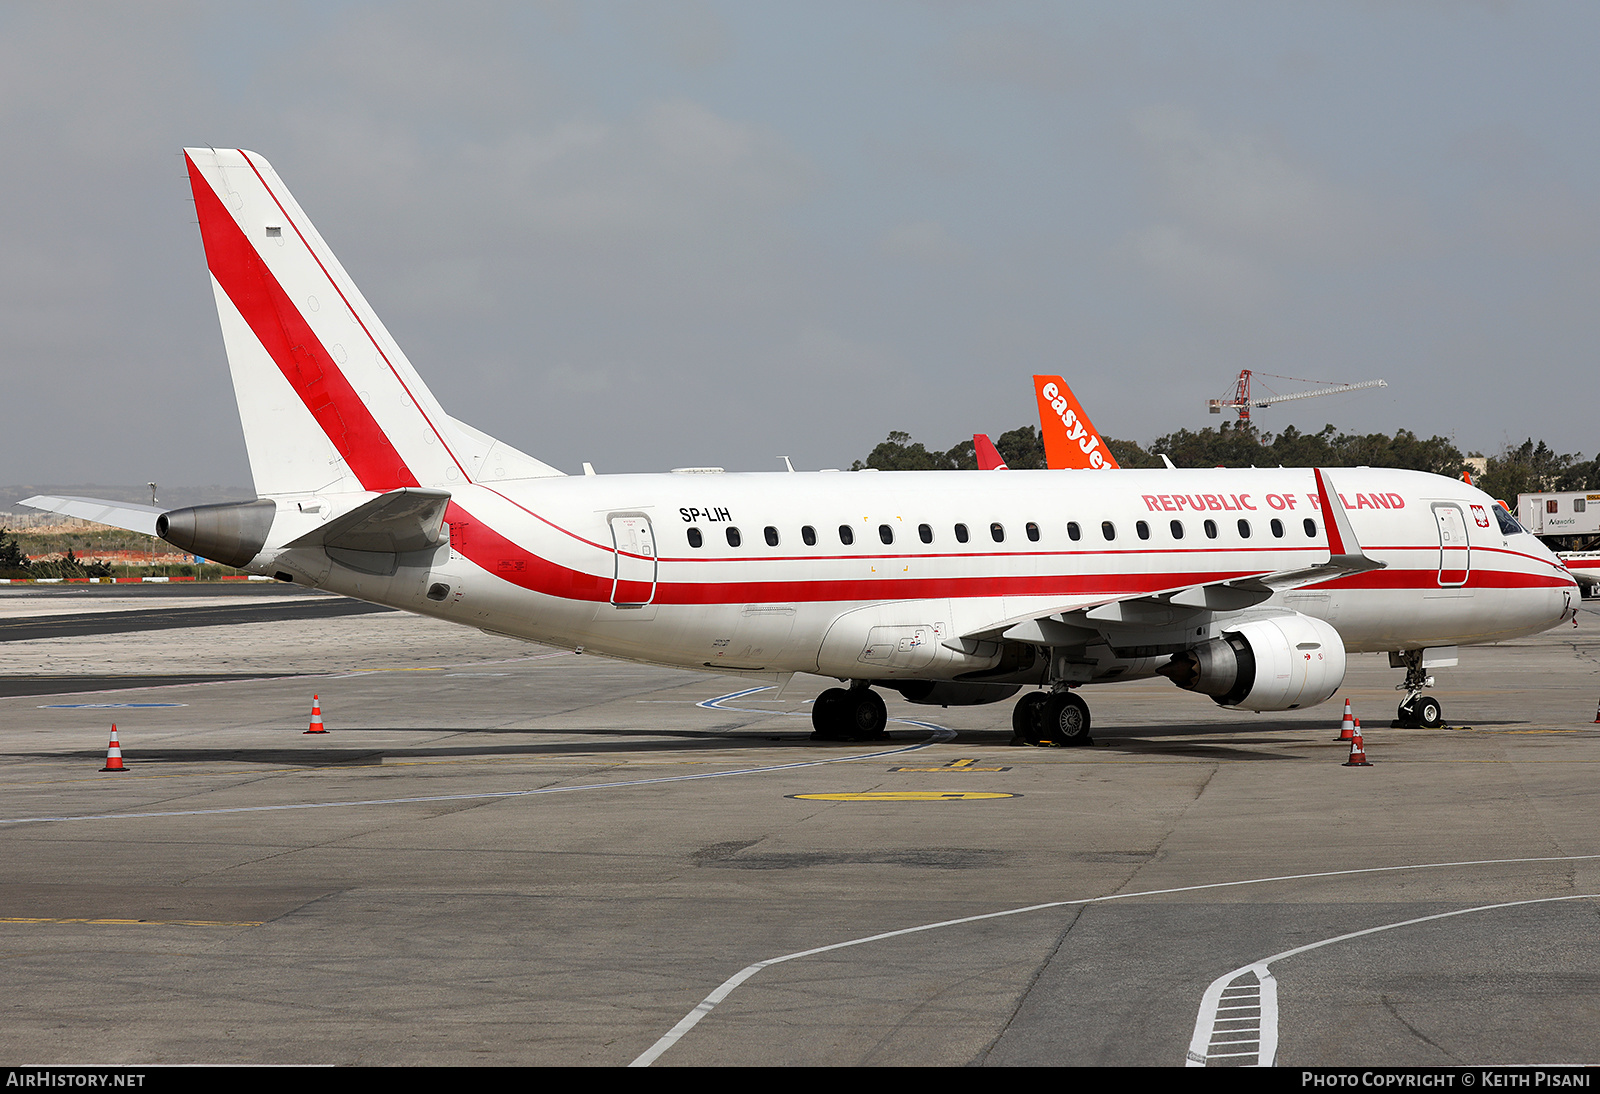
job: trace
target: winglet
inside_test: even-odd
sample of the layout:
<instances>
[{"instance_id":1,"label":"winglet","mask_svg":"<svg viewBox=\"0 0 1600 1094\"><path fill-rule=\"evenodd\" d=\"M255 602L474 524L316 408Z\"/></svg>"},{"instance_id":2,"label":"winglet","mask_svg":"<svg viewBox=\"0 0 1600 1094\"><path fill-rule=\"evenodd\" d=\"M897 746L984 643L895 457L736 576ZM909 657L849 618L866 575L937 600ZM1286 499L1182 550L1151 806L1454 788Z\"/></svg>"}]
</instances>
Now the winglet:
<instances>
[{"instance_id":1,"label":"winglet","mask_svg":"<svg viewBox=\"0 0 1600 1094\"><path fill-rule=\"evenodd\" d=\"M973 436L976 461L980 470L1006 470L1008 466L989 437L985 434L980 433Z\"/></svg>"},{"instance_id":2,"label":"winglet","mask_svg":"<svg viewBox=\"0 0 1600 1094\"><path fill-rule=\"evenodd\" d=\"M1356 537L1345 508L1335 486L1321 469L1313 469L1318 489L1318 498L1328 539L1330 555L1329 564L1344 570L1358 571L1382 568L1387 564L1369 558L1364 552Z\"/></svg>"}]
</instances>

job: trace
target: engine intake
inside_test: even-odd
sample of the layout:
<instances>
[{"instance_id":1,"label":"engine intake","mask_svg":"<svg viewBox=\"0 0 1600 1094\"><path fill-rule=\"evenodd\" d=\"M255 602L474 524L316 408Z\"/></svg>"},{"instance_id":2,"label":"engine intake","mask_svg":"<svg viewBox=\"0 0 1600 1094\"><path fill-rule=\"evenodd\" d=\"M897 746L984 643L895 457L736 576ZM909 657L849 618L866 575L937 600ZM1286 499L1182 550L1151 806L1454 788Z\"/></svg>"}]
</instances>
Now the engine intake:
<instances>
[{"instance_id":1,"label":"engine intake","mask_svg":"<svg viewBox=\"0 0 1600 1094\"><path fill-rule=\"evenodd\" d=\"M1238 626L1218 638L1179 653L1156 671L1172 680L1179 687L1211 696L1220 705L1261 711L1294 709L1323 703L1339 688L1346 670L1346 652L1341 638L1332 626L1314 617L1296 614L1254 620Z\"/></svg>"}]
</instances>

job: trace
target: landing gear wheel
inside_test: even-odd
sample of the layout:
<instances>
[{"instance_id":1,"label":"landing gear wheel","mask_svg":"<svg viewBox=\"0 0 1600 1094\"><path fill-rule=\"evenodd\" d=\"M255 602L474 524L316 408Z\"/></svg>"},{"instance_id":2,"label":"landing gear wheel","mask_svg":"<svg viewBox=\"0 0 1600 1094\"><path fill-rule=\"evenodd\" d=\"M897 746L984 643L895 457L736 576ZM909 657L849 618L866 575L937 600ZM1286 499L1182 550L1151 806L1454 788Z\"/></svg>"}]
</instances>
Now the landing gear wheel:
<instances>
[{"instance_id":1,"label":"landing gear wheel","mask_svg":"<svg viewBox=\"0 0 1600 1094\"><path fill-rule=\"evenodd\" d=\"M871 741L886 738L887 711L884 699L870 688L860 688L846 693L851 705L847 707L846 730L849 739L859 741Z\"/></svg>"},{"instance_id":2,"label":"landing gear wheel","mask_svg":"<svg viewBox=\"0 0 1600 1094\"><path fill-rule=\"evenodd\" d=\"M1408 699L1401 702L1398 707L1395 723L1395 728L1416 728L1418 724L1415 708L1415 700Z\"/></svg>"},{"instance_id":3,"label":"landing gear wheel","mask_svg":"<svg viewBox=\"0 0 1600 1094\"><path fill-rule=\"evenodd\" d=\"M845 717L851 703L851 692L841 688L832 688L823 692L813 703L812 716L814 730L813 739L830 741L845 740L847 725Z\"/></svg>"},{"instance_id":4,"label":"landing gear wheel","mask_svg":"<svg viewBox=\"0 0 1600 1094\"><path fill-rule=\"evenodd\" d=\"M1045 692L1033 692L1023 696L1013 708L1012 722L1015 735L1030 745L1037 745L1041 743L1042 711L1050 696Z\"/></svg>"},{"instance_id":5,"label":"landing gear wheel","mask_svg":"<svg viewBox=\"0 0 1600 1094\"><path fill-rule=\"evenodd\" d=\"M1065 691L1050 695L1041 712L1041 738L1059 746L1074 746L1091 744L1090 733L1091 716L1086 702L1074 693Z\"/></svg>"},{"instance_id":6,"label":"landing gear wheel","mask_svg":"<svg viewBox=\"0 0 1600 1094\"><path fill-rule=\"evenodd\" d=\"M833 688L823 692L813 703L812 718L814 728L813 739L828 741L866 741L882 739L887 721L887 711L883 699L870 688L853 689Z\"/></svg>"},{"instance_id":7,"label":"landing gear wheel","mask_svg":"<svg viewBox=\"0 0 1600 1094\"><path fill-rule=\"evenodd\" d=\"M1415 700L1412 705L1414 720L1421 728L1432 729L1440 728L1444 723L1441 704L1435 698L1424 696Z\"/></svg>"}]
</instances>

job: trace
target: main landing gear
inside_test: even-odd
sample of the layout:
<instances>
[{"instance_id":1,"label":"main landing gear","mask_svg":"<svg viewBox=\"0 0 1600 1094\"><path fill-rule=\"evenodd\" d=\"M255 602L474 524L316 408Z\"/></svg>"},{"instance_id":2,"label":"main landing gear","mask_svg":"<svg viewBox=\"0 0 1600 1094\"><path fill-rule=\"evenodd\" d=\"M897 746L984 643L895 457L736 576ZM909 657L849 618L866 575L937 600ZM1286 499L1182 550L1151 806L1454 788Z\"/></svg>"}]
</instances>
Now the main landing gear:
<instances>
[{"instance_id":1,"label":"main landing gear","mask_svg":"<svg viewBox=\"0 0 1600 1094\"><path fill-rule=\"evenodd\" d=\"M832 688L823 692L813 703L812 718L814 728L813 739L829 741L877 741L889 739L886 732L887 712L884 700L868 686L861 684L848 689Z\"/></svg>"},{"instance_id":2,"label":"main landing gear","mask_svg":"<svg viewBox=\"0 0 1600 1094\"><path fill-rule=\"evenodd\" d=\"M1396 686L1396 690L1406 692L1406 696L1399 705L1394 727L1437 729L1444 724L1442 706L1436 698L1422 694L1423 690L1433 686L1435 680L1422 669L1423 650L1411 650L1400 653L1405 665L1406 673L1404 682Z\"/></svg>"},{"instance_id":3,"label":"main landing gear","mask_svg":"<svg viewBox=\"0 0 1600 1094\"><path fill-rule=\"evenodd\" d=\"M1087 705L1083 699L1071 691L1062 688L1052 692L1032 692L1023 696L1014 707L1012 722L1017 737L1033 746L1053 745L1066 747L1093 744L1090 735L1091 716Z\"/></svg>"}]
</instances>

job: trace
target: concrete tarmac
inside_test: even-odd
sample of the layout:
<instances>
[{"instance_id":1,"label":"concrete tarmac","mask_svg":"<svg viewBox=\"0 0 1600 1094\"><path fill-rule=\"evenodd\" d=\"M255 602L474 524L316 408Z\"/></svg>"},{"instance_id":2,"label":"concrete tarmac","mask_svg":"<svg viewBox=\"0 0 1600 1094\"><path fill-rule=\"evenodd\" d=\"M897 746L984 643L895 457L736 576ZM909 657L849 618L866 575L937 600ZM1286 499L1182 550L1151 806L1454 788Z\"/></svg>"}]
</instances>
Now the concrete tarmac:
<instances>
[{"instance_id":1,"label":"concrete tarmac","mask_svg":"<svg viewBox=\"0 0 1600 1094\"><path fill-rule=\"evenodd\" d=\"M941 710L890 699L891 744L811 743L807 707L821 679L775 700L754 681L654 669L528 645L395 613L0 642L0 674L31 681L0 701L0 962L6 984L0 1058L42 1063L629 1064L1114 1064L1183 1065L1212 982L1271 958L1280 1065L1594 1063L1600 1055L1600 724L1600 618L1586 609L1577 628L1462 653L1461 667L1436 673L1450 729L1391 730L1399 674L1380 656L1353 656L1344 691L1363 720L1372 768L1343 767L1338 701L1285 715L1229 712L1160 680L1087 689L1096 745L1067 751L1012 745L1009 705ZM720 984L765 961L675 1041L661 1040ZM1250 1062L1216 1045L1261 1038L1260 1020L1245 1033L1211 1037L1212 1064ZM128 771L101 774L110 723L117 723ZM305 736L312 694L318 694L330 733ZM832 800L828 794L901 795L909 800Z\"/></svg>"}]
</instances>

